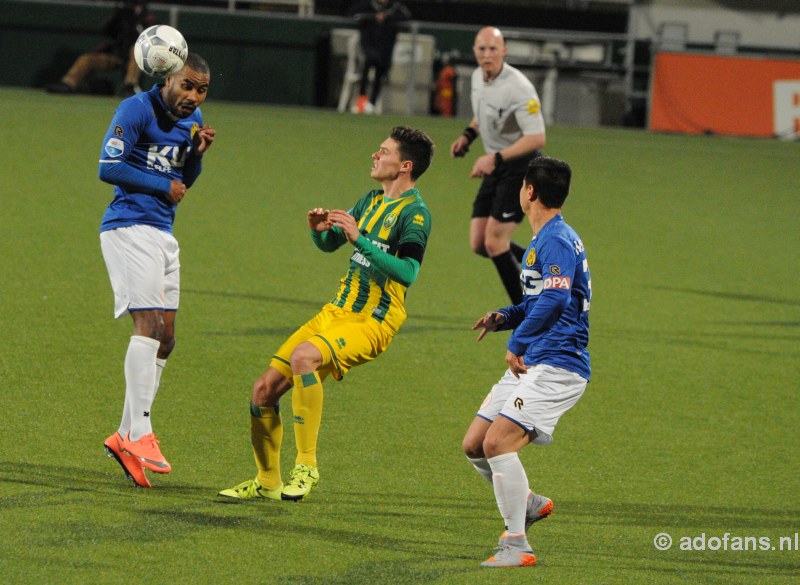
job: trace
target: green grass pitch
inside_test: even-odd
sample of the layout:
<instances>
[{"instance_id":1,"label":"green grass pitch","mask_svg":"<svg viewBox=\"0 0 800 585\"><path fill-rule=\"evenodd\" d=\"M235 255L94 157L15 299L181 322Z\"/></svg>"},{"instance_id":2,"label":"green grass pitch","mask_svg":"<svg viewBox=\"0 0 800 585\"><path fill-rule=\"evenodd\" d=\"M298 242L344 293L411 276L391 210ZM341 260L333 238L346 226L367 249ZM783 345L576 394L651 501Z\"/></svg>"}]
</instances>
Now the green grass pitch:
<instances>
[{"instance_id":1,"label":"green grass pitch","mask_svg":"<svg viewBox=\"0 0 800 585\"><path fill-rule=\"evenodd\" d=\"M110 98L52 96L28 90L1 89L0 94L0 256L2 264L0 304L0 581L16 584L77 583L468 584L797 583L800 550L780 550L778 539L800 533L800 410L797 406L800 356L800 224L800 144L773 141L656 135L641 131L551 127L546 152L571 162L575 177L564 215L585 240L593 278L591 349L594 376L582 401L562 419L551 447L527 447L521 454L533 487L555 500L555 514L529 534L540 564L532 569L494 571L480 568L502 528L491 491L461 455L460 441L482 398L503 371L505 334L491 335L479 345L469 327L485 311L507 304L491 263L470 253L466 236L476 182L467 177L478 148L464 160L449 159L448 148L466 120L342 115L327 111L222 103L210 99L202 110L219 137L206 158L204 173L180 207L175 230L182 249L182 303L177 325L178 345L166 369L153 420L174 472L153 478L154 490L134 490L102 449L102 441L118 424L123 393L122 363L131 325L112 319L112 297L99 247L98 225L112 190L96 178L100 142L117 102ZM331 297L348 261L346 250L329 256L314 249L307 235L304 212L313 206L348 207L375 184L369 179L370 155L398 122L421 127L434 137L439 151L419 186L433 214L433 233L419 279L409 290L407 323L386 355L327 386L319 452L322 481L306 503L218 503L215 493L255 475L249 441L248 402L252 385L281 341ZM731 551L733 537L769 537L770 550ZM707 550L681 550L681 538L706 536ZM287 474L295 452L289 423L283 465ZM673 548L659 552L653 538L661 532L673 536ZM515 239L526 242L531 230L522 224Z\"/></svg>"}]
</instances>

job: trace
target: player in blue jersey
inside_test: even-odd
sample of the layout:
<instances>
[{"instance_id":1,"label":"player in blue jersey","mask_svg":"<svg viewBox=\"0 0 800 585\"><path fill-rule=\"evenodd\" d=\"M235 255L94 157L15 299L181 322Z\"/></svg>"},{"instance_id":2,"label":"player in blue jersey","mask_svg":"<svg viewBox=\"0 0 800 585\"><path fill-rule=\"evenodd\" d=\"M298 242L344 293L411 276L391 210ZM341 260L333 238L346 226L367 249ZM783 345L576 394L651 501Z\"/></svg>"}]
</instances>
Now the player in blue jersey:
<instances>
[{"instance_id":1,"label":"player in blue jersey","mask_svg":"<svg viewBox=\"0 0 800 585\"><path fill-rule=\"evenodd\" d=\"M489 567L530 566L535 564L536 558L528 542L526 532L533 523L549 515L554 507L551 500L532 491L517 452L530 443L545 445L553 442L552 434L559 418L580 399L590 378L588 345L591 280L584 246L576 232L565 221L560 211L569 192L571 169L567 163L548 157L537 157L530 162L520 192L520 203L535 234L524 257L521 277L525 296L521 303L487 313L472 328L480 330L479 341L490 331L512 330L505 359L509 369L485 398L463 441L464 452L480 475L493 485L496 501L506 526L495 554L482 564Z\"/></svg>"},{"instance_id":2,"label":"player in blue jersey","mask_svg":"<svg viewBox=\"0 0 800 585\"><path fill-rule=\"evenodd\" d=\"M118 430L104 441L106 453L118 461L129 478L141 487L151 487L144 469L167 474L172 468L161 452L151 424L150 413L166 361L175 346L175 317L179 302L179 246L172 233L176 208L201 173L203 156L215 139L215 129L204 125L199 107L206 99L210 78L210 67L200 56L190 53L183 69L147 91L120 102L103 141L99 164L99 179L114 185L114 196L102 219L100 240L115 299L115 319L129 313L133 320L133 329L124 363L126 386L122 418Z\"/></svg>"}]
</instances>

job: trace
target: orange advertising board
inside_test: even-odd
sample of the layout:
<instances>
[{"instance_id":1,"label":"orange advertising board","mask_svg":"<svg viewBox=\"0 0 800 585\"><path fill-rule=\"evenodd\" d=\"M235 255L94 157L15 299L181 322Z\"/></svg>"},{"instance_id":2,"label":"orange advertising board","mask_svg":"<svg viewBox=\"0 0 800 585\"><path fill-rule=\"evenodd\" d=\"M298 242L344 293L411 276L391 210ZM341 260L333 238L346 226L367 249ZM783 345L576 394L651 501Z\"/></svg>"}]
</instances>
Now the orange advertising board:
<instances>
[{"instance_id":1,"label":"orange advertising board","mask_svg":"<svg viewBox=\"0 0 800 585\"><path fill-rule=\"evenodd\" d=\"M709 133L728 135L762 137L785 137L800 132L800 61L679 53L659 53L655 59L651 88L650 130L696 134Z\"/></svg>"}]
</instances>

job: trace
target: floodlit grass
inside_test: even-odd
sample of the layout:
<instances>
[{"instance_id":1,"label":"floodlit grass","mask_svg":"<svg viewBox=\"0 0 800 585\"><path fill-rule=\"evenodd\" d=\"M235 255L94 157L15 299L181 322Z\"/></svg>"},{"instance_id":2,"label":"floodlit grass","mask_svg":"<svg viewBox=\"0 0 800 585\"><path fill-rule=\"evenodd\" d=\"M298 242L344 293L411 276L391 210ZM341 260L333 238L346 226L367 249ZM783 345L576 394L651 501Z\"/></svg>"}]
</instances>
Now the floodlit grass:
<instances>
[{"instance_id":1,"label":"floodlit grass","mask_svg":"<svg viewBox=\"0 0 800 585\"><path fill-rule=\"evenodd\" d=\"M796 583L800 551L778 550L778 537L800 533L800 416L797 405L800 352L800 295L798 285L800 145L768 141L658 135L637 131L550 127L547 152L572 163L575 182L564 215L584 238L593 277L591 349L594 376L582 401L560 421L552 447L528 447L521 453L533 487L555 500L556 514L532 528L530 538L540 560L537 568L494 572L480 567L502 528L491 491L461 455L460 440L486 391L502 374L506 334L491 335L479 345L469 327L484 311L507 304L491 263L468 252L468 216L477 183L466 178L477 147L466 160L450 160L448 148L465 120L340 115L324 111L209 102L202 109L219 138L204 161L205 171L180 207L175 231L182 248L182 295L177 348L165 372L153 420L174 472L153 478L154 490L134 490L102 450L102 440L118 426L123 394L122 363L131 323L112 321L112 298L96 232L112 189L97 179L97 157L116 101L0 88L1 167L0 414L0 574L6 583L460 583ZM438 154L419 186L433 214L432 236L419 279L408 292L409 320L386 355L327 386L319 455L322 481L306 503L219 503L215 493L255 475L249 442L248 403L252 383L282 340L332 296L347 264L347 251L322 255L308 240L304 212L313 206L347 207L372 187L369 156L397 122L422 127L438 142ZM681 537L725 537L769 537L777 550L680 550ZM294 457L292 426L287 423L283 467L288 472ZM663 531L674 537L670 551L656 551L652 539ZM520 243L531 236L525 224L516 232Z\"/></svg>"}]
</instances>

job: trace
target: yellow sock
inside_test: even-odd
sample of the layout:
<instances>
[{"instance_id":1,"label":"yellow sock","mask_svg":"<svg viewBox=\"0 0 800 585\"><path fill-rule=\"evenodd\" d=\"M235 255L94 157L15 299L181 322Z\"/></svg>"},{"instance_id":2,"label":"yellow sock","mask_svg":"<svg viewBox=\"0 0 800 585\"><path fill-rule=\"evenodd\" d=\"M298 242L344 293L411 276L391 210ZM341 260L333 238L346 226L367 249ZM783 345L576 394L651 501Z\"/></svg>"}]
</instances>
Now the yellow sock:
<instances>
[{"instance_id":1,"label":"yellow sock","mask_svg":"<svg viewBox=\"0 0 800 585\"><path fill-rule=\"evenodd\" d=\"M265 487L269 489L276 489L282 485L280 466L280 452L283 435L283 429L278 406L272 407L260 407L251 403L250 407L251 413L251 443L253 447L255 461L258 469L258 481Z\"/></svg>"},{"instance_id":2,"label":"yellow sock","mask_svg":"<svg viewBox=\"0 0 800 585\"><path fill-rule=\"evenodd\" d=\"M321 380L317 372L293 376L292 406L294 418L294 427L297 450L296 464L306 464L317 468L317 459L316 455L318 434L321 422L323 398L323 388Z\"/></svg>"}]
</instances>

